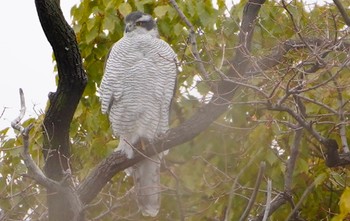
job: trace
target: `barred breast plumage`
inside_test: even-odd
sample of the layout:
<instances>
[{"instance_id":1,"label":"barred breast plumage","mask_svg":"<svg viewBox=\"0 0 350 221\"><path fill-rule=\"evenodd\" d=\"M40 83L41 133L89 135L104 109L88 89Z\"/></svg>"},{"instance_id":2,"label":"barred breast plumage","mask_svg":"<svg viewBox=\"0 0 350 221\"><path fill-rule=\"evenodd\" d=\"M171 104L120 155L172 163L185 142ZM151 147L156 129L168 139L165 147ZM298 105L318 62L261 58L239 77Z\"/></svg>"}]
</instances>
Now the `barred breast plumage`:
<instances>
[{"instance_id":1,"label":"barred breast plumage","mask_svg":"<svg viewBox=\"0 0 350 221\"><path fill-rule=\"evenodd\" d=\"M173 93L175 83L176 71L175 59L176 55L167 43L160 39L152 37L148 35L138 35L133 37L124 37L114 45L108 59L106 66L105 74L101 84L100 91L102 95L102 112L108 113L113 130L116 135L127 136L136 133L141 137L152 138L160 133L164 133L168 128L168 120L169 108Z\"/></svg>"}]
</instances>

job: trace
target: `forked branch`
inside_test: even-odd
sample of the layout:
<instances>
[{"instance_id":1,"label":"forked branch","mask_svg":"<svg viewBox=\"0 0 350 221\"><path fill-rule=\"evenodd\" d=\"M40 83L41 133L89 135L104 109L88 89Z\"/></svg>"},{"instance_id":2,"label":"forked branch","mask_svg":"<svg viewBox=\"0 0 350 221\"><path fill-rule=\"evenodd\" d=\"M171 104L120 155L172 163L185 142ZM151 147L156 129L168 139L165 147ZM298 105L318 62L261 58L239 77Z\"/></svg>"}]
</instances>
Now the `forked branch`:
<instances>
[{"instance_id":1,"label":"forked branch","mask_svg":"<svg viewBox=\"0 0 350 221\"><path fill-rule=\"evenodd\" d=\"M21 156L28 170L28 174L24 175L34 180L39 184L45 187L45 188L57 191L59 188L59 183L46 177L44 173L42 171L36 164L32 158L29 152L29 133L32 128L33 128L33 124L31 124L27 127L23 127L21 123L26 111L25 100L24 94L22 89L19 89L20 95L21 107L20 112L18 117L14 119L11 123L12 128L15 130L19 131L23 139L23 151L21 152Z\"/></svg>"}]
</instances>

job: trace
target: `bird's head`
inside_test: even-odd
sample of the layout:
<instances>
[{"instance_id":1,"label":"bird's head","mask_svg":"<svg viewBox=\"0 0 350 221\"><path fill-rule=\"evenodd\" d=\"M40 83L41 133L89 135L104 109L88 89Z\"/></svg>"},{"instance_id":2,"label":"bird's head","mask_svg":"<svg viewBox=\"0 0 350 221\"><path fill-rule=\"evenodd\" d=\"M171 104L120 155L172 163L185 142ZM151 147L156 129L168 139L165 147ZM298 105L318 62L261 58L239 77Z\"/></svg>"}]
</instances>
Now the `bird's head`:
<instances>
[{"instance_id":1,"label":"bird's head","mask_svg":"<svg viewBox=\"0 0 350 221\"><path fill-rule=\"evenodd\" d=\"M158 37L159 35L158 33L156 21L153 19L151 15L143 13L139 11L134 11L136 12L132 12L126 16L125 21L125 26L124 35L129 36L131 36L143 34L149 34L155 37Z\"/></svg>"}]
</instances>

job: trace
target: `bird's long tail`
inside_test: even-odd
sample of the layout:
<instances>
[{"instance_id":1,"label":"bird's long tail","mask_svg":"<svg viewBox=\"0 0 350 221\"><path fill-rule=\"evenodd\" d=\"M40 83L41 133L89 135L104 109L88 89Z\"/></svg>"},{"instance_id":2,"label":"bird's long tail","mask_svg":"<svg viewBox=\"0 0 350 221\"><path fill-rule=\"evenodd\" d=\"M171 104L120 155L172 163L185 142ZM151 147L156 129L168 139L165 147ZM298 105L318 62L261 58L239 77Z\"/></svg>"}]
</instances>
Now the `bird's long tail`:
<instances>
[{"instance_id":1,"label":"bird's long tail","mask_svg":"<svg viewBox=\"0 0 350 221\"><path fill-rule=\"evenodd\" d=\"M160 193L161 189L160 182L160 163L159 156L155 155L149 159L146 159L135 165L133 169L133 175L136 195L138 206L144 216L150 216L154 217L158 214L160 206Z\"/></svg>"}]
</instances>

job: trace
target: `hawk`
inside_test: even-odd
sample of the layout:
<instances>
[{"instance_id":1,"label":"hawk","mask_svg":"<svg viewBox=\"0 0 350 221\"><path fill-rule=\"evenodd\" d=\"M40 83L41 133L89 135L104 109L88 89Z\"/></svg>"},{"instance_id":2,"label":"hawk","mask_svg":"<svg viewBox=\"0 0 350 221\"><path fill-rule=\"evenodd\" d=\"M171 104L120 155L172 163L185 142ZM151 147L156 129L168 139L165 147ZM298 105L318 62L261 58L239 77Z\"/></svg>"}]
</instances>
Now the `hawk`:
<instances>
[{"instance_id":1,"label":"hawk","mask_svg":"<svg viewBox=\"0 0 350 221\"><path fill-rule=\"evenodd\" d=\"M134 150L133 145L145 139L151 143L158 137L165 133L169 128L169 115L170 107L174 92L177 72L176 63L176 54L168 43L159 38L159 35L156 22L151 15L137 11L131 13L125 17L125 25L124 36L114 44L108 56L105 67L104 75L100 86L101 112L108 114L114 136L119 136L119 144L117 150L123 151L128 158L132 158L134 154ZM163 154L159 154L150 158L144 160L132 167L128 168L126 172L133 176L138 207L144 216L156 216L160 207L160 161Z\"/></svg>"}]
</instances>

